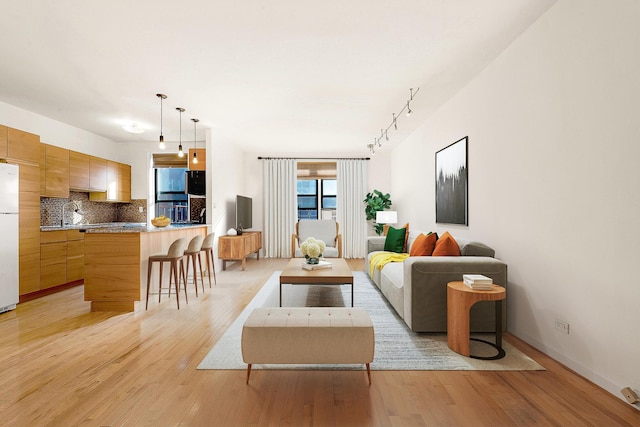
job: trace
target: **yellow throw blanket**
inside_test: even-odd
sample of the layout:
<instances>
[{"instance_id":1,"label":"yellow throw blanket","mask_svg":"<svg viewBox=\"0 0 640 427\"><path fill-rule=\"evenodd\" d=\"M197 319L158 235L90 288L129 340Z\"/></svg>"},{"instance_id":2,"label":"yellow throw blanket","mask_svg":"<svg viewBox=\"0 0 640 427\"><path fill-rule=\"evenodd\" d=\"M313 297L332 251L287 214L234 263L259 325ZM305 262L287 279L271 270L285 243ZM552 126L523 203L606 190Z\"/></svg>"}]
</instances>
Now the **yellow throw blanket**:
<instances>
[{"instance_id":1,"label":"yellow throw blanket","mask_svg":"<svg viewBox=\"0 0 640 427\"><path fill-rule=\"evenodd\" d=\"M374 268L381 270L387 263L392 262L402 262L409 257L408 253L382 252L373 255L370 260L370 264L369 268L370 272L370 277L373 277L374 272Z\"/></svg>"}]
</instances>

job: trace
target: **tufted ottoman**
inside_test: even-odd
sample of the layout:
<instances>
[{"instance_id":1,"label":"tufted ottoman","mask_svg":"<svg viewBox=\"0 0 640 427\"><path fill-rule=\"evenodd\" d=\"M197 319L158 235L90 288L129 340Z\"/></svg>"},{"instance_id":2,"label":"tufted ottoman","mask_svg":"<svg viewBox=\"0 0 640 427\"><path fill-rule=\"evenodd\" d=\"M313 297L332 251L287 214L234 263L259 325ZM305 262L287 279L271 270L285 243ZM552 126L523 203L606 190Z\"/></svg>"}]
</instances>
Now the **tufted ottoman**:
<instances>
[{"instance_id":1,"label":"tufted ottoman","mask_svg":"<svg viewBox=\"0 0 640 427\"><path fill-rule=\"evenodd\" d=\"M368 379L371 385L370 364L373 360L375 343L373 325L366 311L360 308L334 307L329 308L319 307L296 308L284 307L264 308L255 308L243 325L241 344L243 361L248 364L246 381L248 385L252 364L366 364Z\"/></svg>"}]
</instances>

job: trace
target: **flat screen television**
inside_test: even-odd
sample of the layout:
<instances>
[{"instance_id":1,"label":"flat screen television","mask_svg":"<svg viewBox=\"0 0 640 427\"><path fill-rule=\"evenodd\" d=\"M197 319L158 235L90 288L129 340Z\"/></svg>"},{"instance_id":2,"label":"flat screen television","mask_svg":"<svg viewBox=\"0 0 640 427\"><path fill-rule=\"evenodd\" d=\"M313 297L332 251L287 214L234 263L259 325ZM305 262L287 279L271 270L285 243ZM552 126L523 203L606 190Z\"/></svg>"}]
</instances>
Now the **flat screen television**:
<instances>
[{"instance_id":1,"label":"flat screen television","mask_svg":"<svg viewBox=\"0 0 640 427\"><path fill-rule=\"evenodd\" d=\"M240 227L243 229L248 229L252 228L252 199L248 197L237 195L236 198L236 228Z\"/></svg>"}]
</instances>

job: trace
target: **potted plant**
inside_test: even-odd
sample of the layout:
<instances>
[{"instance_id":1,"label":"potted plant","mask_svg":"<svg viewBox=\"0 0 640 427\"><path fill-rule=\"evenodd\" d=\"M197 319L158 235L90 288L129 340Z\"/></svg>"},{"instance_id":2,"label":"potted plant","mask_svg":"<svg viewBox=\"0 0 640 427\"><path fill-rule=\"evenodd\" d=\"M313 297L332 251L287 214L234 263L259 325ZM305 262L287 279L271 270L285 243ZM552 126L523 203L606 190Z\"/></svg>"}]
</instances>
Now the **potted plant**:
<instances>
[{"instance_id":1,"label":"potted plant","mask_svg":"<svg viewBox=\"0 0 640 427\"><path fill-rule=\"evenodd\" d=\"M377 212L382 211L389 208L392 204L389 193L384 194L380 191L374 189L373 191L367 194L364 200L365 205L366 221L372 220L375 221ZM381 235L383 230L383 224L374 223L372 226L377 235Z\"/></svg>"}]
</instances>

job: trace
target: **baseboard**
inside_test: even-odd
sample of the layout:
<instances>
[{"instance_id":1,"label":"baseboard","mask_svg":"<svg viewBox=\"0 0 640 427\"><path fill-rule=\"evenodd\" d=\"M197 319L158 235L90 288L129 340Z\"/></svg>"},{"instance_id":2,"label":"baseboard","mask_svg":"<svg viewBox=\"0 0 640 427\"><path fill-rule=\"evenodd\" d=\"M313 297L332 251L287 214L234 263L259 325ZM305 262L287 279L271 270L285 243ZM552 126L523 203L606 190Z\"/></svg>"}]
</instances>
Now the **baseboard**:
<instances>
[{"instance_id":1,"label":"baseboard","mask_svg":"<svg viewBox=\"0 0 640 427\"><path fill-rule=\"evenodd\" d=\"M582 365L574 361L563 354L528 335L516 329L509 328L508 332L572 370L586 379L597 385L614 396L620 399L640 412L640 406L629 404L620 391L624 386L617 385L602 377L596 373Z\"/></svg>"},{"instance_id":2,"label":"baseboard","mask_svg":"<svg viewBox=\"0 0 640 427\"><path fill-rule=\"evenodd\" d=\"M44 296L53 294L64 290L84 284L84 279L73 281L65 284L37 291L19 296L19 303L23 303L35 299L40 298Z\"/></svg>"}]
</instances>

